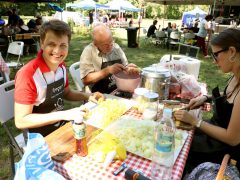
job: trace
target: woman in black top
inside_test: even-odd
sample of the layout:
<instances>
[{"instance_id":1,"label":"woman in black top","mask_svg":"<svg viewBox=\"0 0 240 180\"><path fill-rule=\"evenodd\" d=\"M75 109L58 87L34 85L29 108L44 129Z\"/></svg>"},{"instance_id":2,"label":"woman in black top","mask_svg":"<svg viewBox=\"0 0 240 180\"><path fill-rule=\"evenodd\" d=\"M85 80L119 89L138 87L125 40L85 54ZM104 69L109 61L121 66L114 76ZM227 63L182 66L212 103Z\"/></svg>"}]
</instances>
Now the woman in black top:
<instances>
[{"instance_id":1,"label":"woman in black top","mask_svg":"<svg viewBox=\"0 0 240 180\"><path fill-rule=\"evenodd\" d=\"M232 75L225 88L223 93L220 93L218 87L214 88L212 91L212 95L204 95L191 100L188 106L191 109L198 107L208 100L213 102L213 117L208 121L204 121L191 115L186 111L181 110L174 113L176 119L186 122L195 126L198 128L195 132L192 144L186 165L186 168L194 167L203 162L211 162L220 164L225 154L230 154L231 158L237 160L237 167L240 168L240 112L239 108L240 104L240 41L240 30L230 28L223 31L211 41L212 55L215 64L225 73L231 73Z\"/></svg>"}]
</instances>

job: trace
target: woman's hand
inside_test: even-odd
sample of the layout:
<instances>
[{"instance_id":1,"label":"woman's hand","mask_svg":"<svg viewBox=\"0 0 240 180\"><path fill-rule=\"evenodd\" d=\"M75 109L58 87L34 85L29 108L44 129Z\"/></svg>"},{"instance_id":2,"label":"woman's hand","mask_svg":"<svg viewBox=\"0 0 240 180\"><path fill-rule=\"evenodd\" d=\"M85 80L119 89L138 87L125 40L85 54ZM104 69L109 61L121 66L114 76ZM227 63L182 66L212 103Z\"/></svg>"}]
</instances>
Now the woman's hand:
<instances>
[{"instance_id":1,"label":"woman's hand","mask_svg":"<svg viewBox=\"0 0 240 180\"><path fill-rule=\"evenodd\" d=\"M95 103L99 103L99 102L104 100L105 98L103 94L99 92L96 92L90 95L88 100L94 102Z\"/></svg>"},{"instance_id":2,"label":"woman's hand","mask_svg":"<svg viewBox=\"0 0 240 180\"><path fill-rule=\"evenodd\" d=\"M177 110L179 111L175 111L174 114L175 119L189 124L195 126L196 126L197 121L196 118L187 111L185 110Z\"/></svg>"},{"instance_id":3,"label":"woman's hand","mask_svg":"<svg viewBox=\"0 0 240 180\"><path fill-rule=\"evenodd\" d=\"M189 103L186 107L187 108L191 110L191 109L195 109L199 108L199 106L203 105L203 104L207 99L207 97L205 96L201 96L191 99Z\"/></svg>"}]
</instances>

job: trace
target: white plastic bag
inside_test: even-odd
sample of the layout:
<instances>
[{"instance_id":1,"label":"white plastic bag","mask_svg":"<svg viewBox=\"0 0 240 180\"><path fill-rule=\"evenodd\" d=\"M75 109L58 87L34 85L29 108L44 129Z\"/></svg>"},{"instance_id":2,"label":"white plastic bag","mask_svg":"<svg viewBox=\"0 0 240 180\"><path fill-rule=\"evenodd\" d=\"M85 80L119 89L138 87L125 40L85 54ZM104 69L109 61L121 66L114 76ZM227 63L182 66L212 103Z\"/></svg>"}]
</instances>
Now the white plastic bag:
<instances>
[{"instance_id":1,"label":"white plastic bag","mask_svg":"<svg viewBox=\"0 0 240 180\"><path fill-rule=\"evenodd\" d=\"M61 176L61 175L54 171L55 167L53 163L49 152L48 147L42 135L38 133L29 133L28 136L27 148L21 160L17 163L15 163L16 174L15 175L14 180L30 180L28 179L35 180L62 180L66 179Z\"/></svg>"}]
</instances>

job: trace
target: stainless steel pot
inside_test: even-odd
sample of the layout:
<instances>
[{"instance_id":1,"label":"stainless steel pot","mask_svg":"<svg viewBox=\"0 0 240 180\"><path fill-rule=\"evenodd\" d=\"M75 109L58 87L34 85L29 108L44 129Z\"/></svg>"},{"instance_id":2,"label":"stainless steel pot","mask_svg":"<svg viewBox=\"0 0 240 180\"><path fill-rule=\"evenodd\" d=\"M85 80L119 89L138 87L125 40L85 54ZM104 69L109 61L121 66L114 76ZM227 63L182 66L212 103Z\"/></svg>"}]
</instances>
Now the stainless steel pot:
<instances>
[{"instance_id":1,"label":"stainless steel pot","mask_svg":"<svg viewBox=\"0 0 240 180\"><path fill-rule=\"evenodd\" d=\"M171 75L169 70L167 69L156 69L153 67L146 67L148 68L143 68L142 73L141 83L141 87L143 87L159 94L159 100L167 99L169 95L169 88Z\"/></svg>"}]
</instances>

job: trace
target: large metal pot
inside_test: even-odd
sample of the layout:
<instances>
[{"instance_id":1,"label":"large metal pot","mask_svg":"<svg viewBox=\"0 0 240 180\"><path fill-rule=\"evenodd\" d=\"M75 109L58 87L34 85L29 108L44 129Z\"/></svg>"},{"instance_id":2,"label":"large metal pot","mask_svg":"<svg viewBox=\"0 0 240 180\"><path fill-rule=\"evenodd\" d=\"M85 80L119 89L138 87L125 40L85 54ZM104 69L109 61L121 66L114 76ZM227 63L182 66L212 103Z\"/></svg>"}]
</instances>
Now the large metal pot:
<instances>
[{"instance_id":1,"label":"large metal pot","mask_svg":"<svg viewBox=\"0 0 240 180\"><path fill-rule=\"evenodd\" d=\"M142 73L141 83L141 87L143 87L159 94L159 100L163 100L168 98L169 94L169 88L171 75L169 70L167 69L162 69L164 68L157 69L153 67L146 67L148 68L143 68Z\"/></svg>"}]
</instances>

